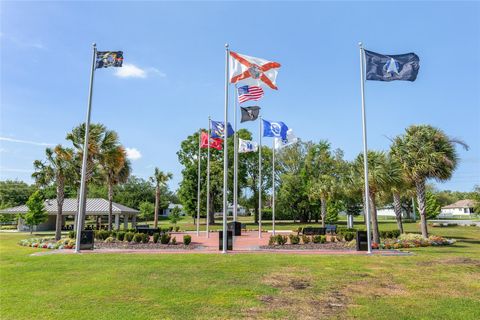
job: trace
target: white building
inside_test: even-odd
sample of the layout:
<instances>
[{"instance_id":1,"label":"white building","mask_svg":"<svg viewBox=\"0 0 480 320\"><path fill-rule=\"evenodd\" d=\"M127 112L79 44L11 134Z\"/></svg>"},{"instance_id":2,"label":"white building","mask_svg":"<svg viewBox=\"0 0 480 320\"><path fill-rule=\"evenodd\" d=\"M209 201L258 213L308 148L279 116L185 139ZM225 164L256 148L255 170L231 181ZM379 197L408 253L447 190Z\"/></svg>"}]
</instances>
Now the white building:
<instances>
[{"instance_id":1,"label":"white building","mask_svg":"<svg viewBox=\"0 0 480 320\"><path fill-rule=\"evenodd\" d=\"M463 199L465 200L460 200L452 204L445 206L441 208L441 212L438 217L441 218L448 218L464 216L471 216L475 213L474 212L475 201L470 199Z\"/></svg>"},{"instance_id":2,"label":"white building","mask_svg":"<svg viewBox=\"0 0 480 320\"><path fill-rule=\"evenodd\" d=\"M183 206L180 204L176 204L170 203L166 209L163 209L162 213L162 216L169 216L171 212L174 208L178 207L181 211L180 215L184 216L185 214L185 212L183 210Z\"/></svg>"}]
</instances>

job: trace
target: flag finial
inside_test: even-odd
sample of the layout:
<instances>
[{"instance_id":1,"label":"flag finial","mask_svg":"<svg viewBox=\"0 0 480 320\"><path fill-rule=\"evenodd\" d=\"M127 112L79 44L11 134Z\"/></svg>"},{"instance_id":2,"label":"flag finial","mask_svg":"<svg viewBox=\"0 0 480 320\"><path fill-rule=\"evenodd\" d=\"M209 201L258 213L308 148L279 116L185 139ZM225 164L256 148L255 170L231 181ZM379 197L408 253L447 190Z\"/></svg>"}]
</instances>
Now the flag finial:
<instances>
[{"instance_id":1,"label":"flag finial","mask_svg":"<svg viewBox=\"0 0 480 320\"><path fill-rule=\"evenodd\" d=\"M225 48L228 49L229 48L229 44L227 43L225 43Z\"/></svg>"},{"instance_id":2,"label":"flag finial","mask_svg":"<svg viewBox=\"0 0 480 320\"><path fill-rule=\"evenodd\" d=\"M359 47L363 47L363 43L361 41L359 42L358 43Z\"/></svg>"},{"instance_id":3,"label":"flag finial","mask_svg":"<svg viewBox=\"0 0 480 320\"><path fill-rule=\"evenodd\" d=\"M91 46L96 47L96 43L95 42L91 44L93 45Z\"/></svg>"}]
</instances>

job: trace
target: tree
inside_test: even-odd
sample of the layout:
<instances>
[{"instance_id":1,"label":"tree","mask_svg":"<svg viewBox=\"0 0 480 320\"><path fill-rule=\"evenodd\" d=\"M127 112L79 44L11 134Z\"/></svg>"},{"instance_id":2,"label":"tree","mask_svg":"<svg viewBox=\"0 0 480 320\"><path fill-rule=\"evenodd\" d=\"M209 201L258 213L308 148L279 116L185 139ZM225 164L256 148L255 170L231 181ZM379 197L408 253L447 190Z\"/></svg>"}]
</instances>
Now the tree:
<instances>
[{"instance_id":1,"label":"tree","mask_svg":"<svg viewBox=\"0 0 480 320\"><path fill-rule=\"evenodd\" d=\"M1 209L9 207L18 206L24 204L33 193L35 191L33 186L27 184L27 183L20 181L7 180L5 181L0 181L0 207Z\"/></svg>"},{"instance_id":2,"label":"tree","mask_svg":"<svg viewBox=\"0 0 480 320\"><path fill-rule=\"evenodd\" d=\"M458 163L458 155L455 148L455 144L459 144L468 149L466 144L458 140L450 138L440 129L427 125L412 125L406 129L405 134L396 137L393 141L391 149L394 156L398 159L407 178L411 183L415 185L417 196L418 208L421 218L421 231L424 238L428 237L425 187L427 179L434 179L440 181L444 181L450 179Z\"/></svg>"},{"instance_id":3,"label":"tree","mask_svg":"<svg viewBox=\"0 0 480 320\"><path fill-rule=\"evenodd\" d=\"M151 180L155 185L155 202L154 223L154 228L158 228L158 218L160 201L160 197L161 187L166 186L166 183L173 177L172 173L166 173L160 170L159 168L155 168L155 170L154 175L150 178Z\"/></svg>"},{"instance_id":4,"label":"tree","mask_svg":"<svg viewBox=\"0 0 480 320\"><path fill-rule=\"evenodd\" d=\"M428 219L433 219L437 217L441 210L441 205L438 203L436 195L430 191L427 190L426 193L425 197L426 201L425 205L426 217Z\"/></svg>"},{"instance_id":5,"label":"tree","mask_svg":"<svg viewBox=\"0 0 480 320\"><path fill-rule=\"evenodd\" d=\"M64 148L60 145L57 145L54 149L48 148L46 150L46 161L35 160L34 163L35 172L31 175L35 180L37 185L45 187L55 183L56 189L57 213L56 218L55 239L60 241L63 219L62 214L65 195L65 185L71 182L70 177L74 176L74 168L72 160L74 156L74 150L69 148Z\"/></svg>"},{"instance_id":6,"label":"tree","mask_svg":"<svg viewBox=\"0 0 480 320\"><path fill-rule=\"evenodd\" d=\"M171 211L169 217L170 222L176 226L176 225L180 218L181 209L178 207L174 207Z\"/></svg>"},{"instance_id":7,"label":"tree","mask_svg":"<svg viewBox=\"0 0 480 320\"><path fill-rule=\"evenodd\" d=\"M151 220L154 216L154 212L155 208L153 203L145 201L145 202L140 203L140 208L139 206L140 213L139 218L140 218L146 221Z\"/></svg>"},{"instance_id":8,"label":"tree","mask_svg":"<svg viewBox=\"0 0 480 320\"><path fill-rule=\"evenodd\" d=\"M33 227L41 223L46 221L48 218L48 214L45 208L44 204L44 200L41 195L40 191L37 190L30 196L26 204L28 208L27 213L22 217L27 225L30 226L30 233L34 232L33 231Z\"/></svg>"}]
</instances>

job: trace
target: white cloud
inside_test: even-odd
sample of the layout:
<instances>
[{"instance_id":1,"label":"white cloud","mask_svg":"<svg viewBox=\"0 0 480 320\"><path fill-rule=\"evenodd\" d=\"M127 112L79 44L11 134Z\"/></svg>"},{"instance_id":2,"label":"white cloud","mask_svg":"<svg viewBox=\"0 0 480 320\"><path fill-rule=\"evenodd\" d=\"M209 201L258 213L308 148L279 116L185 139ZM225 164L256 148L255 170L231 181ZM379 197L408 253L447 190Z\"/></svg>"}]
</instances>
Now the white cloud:
<instances>
[{"instance_id":1,"label":"white cloud","mask_svg":"<svg viewBox=\"0 0 480 320\"><path fill-rule=\"evenodd\" d=\"M118 77L123 78L146 78L149 74L154 74L161 77L166 77L166 74L155 68L151 67L146 68L142 68L133 64L125 63L124 63L122 67L116 69L115 75Z\"/></svg>"},{"instance_id":2,"label":"white cloud","mask_svg":"<svg viewBox=\"0 0 480 320\"><path fill-rule=\"evenodd\" d=\"M51 143L39 142L24 140L17 139L5 137L0 137L0 141L6 141L10 142L27 144L41 146L54 146Z\"/></svg>"},{"instance_id":3,"label":"white cloud","mask_svg":"<svg viewBox=\"0 0 480 320\"><path fill-rule=\"evenodd\" d=\"M126 148L127 158L133 161L140 159L142 156L140 152L140 151L135 148Z\"/></svg>"}]
</instances>

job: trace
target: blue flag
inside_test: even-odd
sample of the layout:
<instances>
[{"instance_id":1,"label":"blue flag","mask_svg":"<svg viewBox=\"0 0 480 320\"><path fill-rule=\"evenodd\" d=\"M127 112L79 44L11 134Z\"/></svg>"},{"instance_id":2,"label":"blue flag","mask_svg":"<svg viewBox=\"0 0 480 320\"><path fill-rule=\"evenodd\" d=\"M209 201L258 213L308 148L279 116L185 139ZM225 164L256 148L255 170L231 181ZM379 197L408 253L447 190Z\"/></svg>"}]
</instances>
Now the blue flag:
<instances>
[{"instance_id":1,"label":"blue flag","mask_svg":"<svg viewBox=\"0 0 480 320\"><path fill-rule=\"evenodd\" d=\"M366 66L366 80L389 81L399 80L412 81L416 80L419 69L419 57L414 53L410 53L398 55L384 55L370 51L365 50Z\"/></svg>"},{"instance_id":2,"label":"blue flag","mask_svg":"<svg viewBox=\"0 0 480 320\"><path fill-rule=\"evenodd\" d=\"M216 121L211 120L211 137L214 138L224 138L224 122ZM233 136L234 132L234 131L230 123L228 123L227 128L227 137Z\"/></svg>"},{"instance_id":3,"label":"blue flag","mask_svg":"<svg viewBox=\"0 0 480 320\"><path fill-rule=\"evenodd\" d=\"M261 119L263 120L263 136L266 137L276 137L281 138L285 140L287 136L287 132L289 128L282 122L269 121Z\"/></svg>"}]
</instances>

